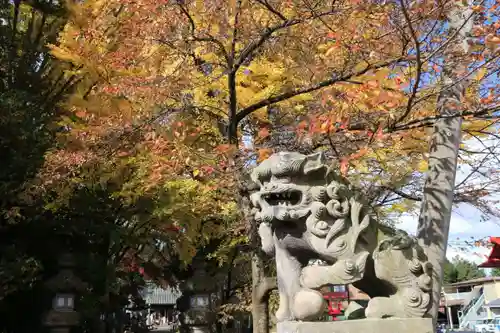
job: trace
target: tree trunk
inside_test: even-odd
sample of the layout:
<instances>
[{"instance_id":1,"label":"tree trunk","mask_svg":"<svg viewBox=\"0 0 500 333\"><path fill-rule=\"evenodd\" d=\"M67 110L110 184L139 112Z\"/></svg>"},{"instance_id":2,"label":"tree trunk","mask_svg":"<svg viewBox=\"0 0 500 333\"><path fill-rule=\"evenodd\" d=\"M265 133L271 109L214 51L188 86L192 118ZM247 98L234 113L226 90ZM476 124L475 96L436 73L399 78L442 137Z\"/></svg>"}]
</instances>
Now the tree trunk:
<instances>
[{"instance_id":1,"label":"tree trunk","mask_svg":"<svg viewBox=\"0 0 500 333\"><path fill-rule=\"evenodd\" d=\"M449 17L450 25L458 28L459 37L446 55L442 78L442 86L437 103L438 114L444 117L435 123L430 143L429 162L429 168L424 190L422 205L418 223L417 238L426 249L428 258L434 269L433 277L432 308L430 313L436 322L438 313L443 275L453 201L459 146L461 142L461 133L462 117L458 115L462 109L462 102L467 84L465 80L459 79L466 69L460 59L468 50L467 39L472 29L472 13L468 7L458 7Z\"/></svg>"},{"instance_id":2,"label":"tree trunk","mask_svg":"<svg viewBox=\"0 0 500 333\"><path fill-rule=\"evenodd\" d=\"M276 278L266 277L266 273L264 261L265 255L260 248L260 238L258 234L258 226L252 213L252 209L250 200L250 196L253 191L257 190L257 186L250 179L247 174L241 174L239 181L239 206L242 211L245 221L249 229L248 233L249 237L249 241L252 251L251 270L252 268L252 309L253 333L268 333L270 324L268 303L270 292L277 287Z\"/></svg>"},{"instance_id":3,"label":"tree trunk","mask_svg":"<svg viewBox=\"0 0 500 333\"><path fill-rule=\"evenodd\" d=\"M268 299L270 290L266 290L266 278L264 274L263 261L258 253L254 253L252 257L252 311L253 329L253 333L269 333L269 322L270 324L269 316Z\"/></svg>"},{"instance_id":4,"label":"tree trunk","mask_svg":"<svg viewBox=\"0 0 500 333\"><path fill-rule=\"evenodd\" d=\"M417 237L426 248L428 258L434 267L432 300L433 304L431 314L436 320L439 305L444 264L446 252L451 214L459 144L461 140L461 127L462 121L461 117L440 119L436 122L430 144L429 167L428 175L424 188L424 194L418 226ZM452 89L447 89L439 96L440 114L447 114L452 111L446 106L451 100L459 100L463 93L463 87L456 86Z\"/></svg>"},{"instance_id":5,"label":"tree trunk","mask_svg":"<svg viewBox=\"0 0 500 333\"><path fill-rule=\"evenodd\" d=\"M256 251L252 257L252 307L253 329L253 333L268 333L270 327L269 298L271 291L277 288L277 283L276 278L266 276L264 266L263 253Z\"/></svg>"}]
</instances>

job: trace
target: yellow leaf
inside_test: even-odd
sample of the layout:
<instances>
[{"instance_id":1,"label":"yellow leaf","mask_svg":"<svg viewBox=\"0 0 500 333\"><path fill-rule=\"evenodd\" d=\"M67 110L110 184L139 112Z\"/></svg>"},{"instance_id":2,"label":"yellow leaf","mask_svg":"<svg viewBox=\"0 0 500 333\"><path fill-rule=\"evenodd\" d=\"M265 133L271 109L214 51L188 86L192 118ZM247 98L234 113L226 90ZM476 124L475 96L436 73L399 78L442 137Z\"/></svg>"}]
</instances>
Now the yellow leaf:
<instances>
[{"instance_id":1,"label":"yellow leaf","mask_svg":"<svg viewBox=\"0 0 500 333\"><path fill-rule=\"evenodd\" d=\"M196 168L193 172L193 176L196 177L200 174L200 171L197 169Z\"/></svg>"},{"instance_id":2,"label":"yellow leaf","mask_svg":"<svg viewBox=\"0 0 500 333\"><path fill-rule=\"evenodd\" d=\"M487 71L487 69L485 68L481 68L477 73L476 78L474 78L478 81L479 81L486 75Z\"/></svg>"},{"instance_id":3,"label":"yellow leaf","mask_svg":"<svg viewBox=\"0 0 500 333\"><path fill-rule=\"evenodd\" d=\"M55 57L61 60L69 62L76 62L79 60L77 56L73 54L62 48L53 45L49 45L50 51L51 49L50 53Z\"/></svg>"},{"instance_id":4,"label":"yellow leaf","mask_svg":"<svg viewBox=\"0 0 500 333\"><path fill-rule=\"evenodd\" d=\"M332 53L337 49L337 46L333 46L331 47L326 51L325 56L328 56Z\"/></svg>"},{"instance_id":5,"label":"yellow leaf","mask_svg":"<svg viewBox=\"0 0 500 333\"><path fill-rule=\"evenodd\" d=\"M421 160L418 165L418 168L417 168L419 172L426 172L428 168L428 164L426 160Z\"/></svg>"}]
</instances>

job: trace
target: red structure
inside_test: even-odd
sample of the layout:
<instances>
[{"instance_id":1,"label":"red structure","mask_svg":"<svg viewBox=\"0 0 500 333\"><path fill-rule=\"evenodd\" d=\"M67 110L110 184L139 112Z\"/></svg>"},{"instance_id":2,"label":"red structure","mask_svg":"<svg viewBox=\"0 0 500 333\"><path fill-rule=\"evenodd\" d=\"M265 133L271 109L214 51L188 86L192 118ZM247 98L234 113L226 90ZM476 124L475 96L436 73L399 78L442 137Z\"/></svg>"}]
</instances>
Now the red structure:
<instances>
[{"instance_id":1,"label":"red structure","mask_svg":"<svg viewBox=\"0 0 500 333\"><path fill-rule=\"evenodd\" d=\"M342 302L343 302L349 299L349 293L347 288L345 288L345 291L338 291L328 292L323 295L328 304L328 313L334 321L338 320L338 316L343 315Z\"/></svg>"},{"instance_id":2,"label":"red structure","mask_svg":"<svg viewBox=\"0 0 500 333\"><path fill-rule=\"evenodd\" d=\"M491 242L493 246L490 254L486 262L485 262L478 266L478 267L485 268L495 268L500 267L500 237L490 237L490 242Z\"/></svg>"}]
</instances>

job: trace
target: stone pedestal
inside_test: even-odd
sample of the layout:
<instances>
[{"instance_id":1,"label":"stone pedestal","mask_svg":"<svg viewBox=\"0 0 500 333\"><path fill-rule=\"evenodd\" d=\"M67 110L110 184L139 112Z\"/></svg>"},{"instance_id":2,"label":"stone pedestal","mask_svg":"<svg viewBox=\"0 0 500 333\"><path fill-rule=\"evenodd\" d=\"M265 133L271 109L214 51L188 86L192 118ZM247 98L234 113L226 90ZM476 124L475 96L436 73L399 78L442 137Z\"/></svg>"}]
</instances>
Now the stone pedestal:
<instances>
[{"instance_id":1,"label":"stone pedestal","mask_svg":"<svg viewBox=\"0 0 500 333\"><path fill-rule=\"evenodd\" d=\"M330 322L295 322L297 321L282 322L277 324L277 333L434 333L432 319L428 318L408 318L406 319L366 319L342 321Z\"/></svg>"},{"instance_id":2,"label":"stone pedestal","mask_svg":"<svg viewBox=\"0 0 500 333\"><path fill-rule=\"evenodd\" d=\"M193 333L209 333L210 331L210 327L206 326L198 325L192 325L194 326L190 326L190 332Z\"/></svg>"}]
</instances>

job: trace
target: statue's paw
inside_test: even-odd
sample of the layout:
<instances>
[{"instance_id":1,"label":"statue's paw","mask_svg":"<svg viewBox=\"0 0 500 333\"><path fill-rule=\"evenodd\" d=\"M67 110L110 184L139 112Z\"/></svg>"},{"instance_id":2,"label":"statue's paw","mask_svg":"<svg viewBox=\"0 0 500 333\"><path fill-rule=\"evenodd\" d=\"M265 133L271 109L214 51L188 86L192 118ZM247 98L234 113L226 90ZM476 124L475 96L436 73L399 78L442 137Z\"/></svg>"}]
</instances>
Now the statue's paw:
<instances>
[{"instance_id":1,"label":"statue's paw","mask_svg":"<svg viewBox=\"0 0 500 333\"><path fill-rule=\"evenodd\" d=\"M300 282L302 287L312 289L319 288L329 283L326 279L325 272L324 268L320 266L307 266L302 269L300 278Z\"/></svg>"},{"instance_id":2,"label":"statue's paw","mask_svg":"<svg viewBox=\"0 0 500 333\"><path fill-rule=\"evenodd\" d=\"M270 227L265 223L261 223L258 230L259 235L261 239L262 249L266 254L270 255L274 255L275 247L274 249L275 244L274 243L272 231Z\"/></svg>"},{"instance_id":3,"label":"statue's paw","mask_svg":"<svg viewBox=\"0 0 500 333\"><path fill-rule=\"evenodd\" d=\"M321 293L317 291L313 290L301 289L295 296L293 300L293 312L296 319L301 320L312 320L317 318L323 313L325 305L325 301Z\"/></svg>"},{"instance_id":4,"label":"statue's paw","mask_svg":"<svg viewBox=\"0 0 500 333\"><path fill-rule=\"evenodd\" d=\"M286 294L282 293L280 293L279 302L279 306L275 315L276 316L277 322L281 322L289 320L292 320L292 314L290 310L289 298Z\"/></svg>"},{"instance_id":5,"label":"statue's paw","mask_svg":"<svg viewBox=\"0 0 500 333\"><path fill-rule=\"evenodd\" d=\"M289 320L293 319L292 318L291 312L290 312L288 307L286 307L280 306L276 312L275 314L277 322L281 322Z\"/></svg>"},{"instance_id":6,"label":"statue's paw","mask_svg":"<svg viewBox=\"0 0 500 333\"><path fill-rule=\"evenodd\" d=\"M394 317L395 314L394 307L401 307L398 303L388 297L373 297L368 303L368 305L365 310L365 314L366 318L381 318Z\"/></svg>"}]
</instances>

